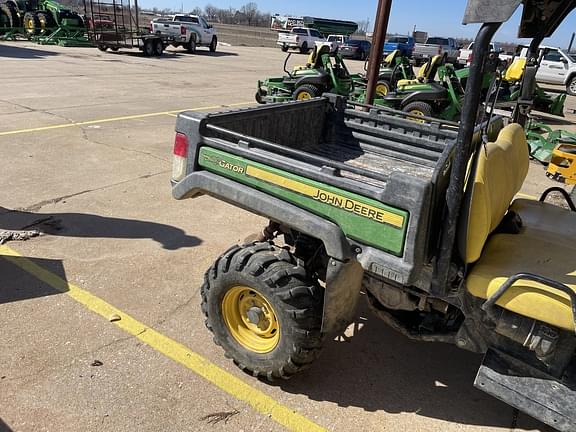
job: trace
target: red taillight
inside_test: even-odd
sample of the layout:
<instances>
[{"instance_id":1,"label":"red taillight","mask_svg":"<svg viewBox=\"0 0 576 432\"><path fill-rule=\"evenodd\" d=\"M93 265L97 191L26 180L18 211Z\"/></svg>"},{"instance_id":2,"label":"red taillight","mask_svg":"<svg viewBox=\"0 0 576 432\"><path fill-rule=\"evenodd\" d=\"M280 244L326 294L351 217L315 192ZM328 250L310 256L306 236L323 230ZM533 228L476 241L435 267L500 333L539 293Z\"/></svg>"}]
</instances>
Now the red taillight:
<instances>
[{"instance_id":1,"label":"red taillight","mask_svg":"<svg viewBox=\"0 0 576 432\"><path fill-rule=\"evenodd\" d=\"M173 154L176 156L183 157L187 157L188 153L188 147L189 145L187 136L183 134L179 133L177 133L175 139Z\"/></svg>"},{"instance_id":2,"label":"red taillight","mask_svg":"<svg viewBox=\"0 0 576 432\"><path fill-rule=\"evenodd\" d=\"M296 40L297 44L298 43L300 39L297 35Z\"/></svg>"},{"instance_id":3,"label":"red taillight","mask_svg":"<svg viewBox=\"0 0 576 432\"><path fill-rule=\"evenodd\" d=\"M182 26L181 25L180 31L181 29L181 34L182 36L186 35L187 31L186 27Z\"/></svg>"},{"instance_id":4,"label":"red taillight","mask_svg":"<svg viewBox=\"0 0 576 432\"><path fill-rule=\"evenodd\" d=\"M473 59L473 53L470 53L467 60L467 63L471 63Z\"/></svg>"}]
</instances>

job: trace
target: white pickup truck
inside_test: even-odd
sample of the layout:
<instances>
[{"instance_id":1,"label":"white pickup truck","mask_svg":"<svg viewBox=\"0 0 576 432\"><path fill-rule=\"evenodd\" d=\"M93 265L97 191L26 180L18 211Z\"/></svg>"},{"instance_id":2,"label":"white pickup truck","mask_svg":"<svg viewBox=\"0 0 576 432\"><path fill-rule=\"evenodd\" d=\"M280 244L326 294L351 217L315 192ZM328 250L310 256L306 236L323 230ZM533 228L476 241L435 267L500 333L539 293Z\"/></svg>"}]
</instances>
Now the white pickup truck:
<instances>
[{"instance_id":1,"label":"white pickup truck","mask_svg":"<svg viewBox=\"0 0 576 432\"><path fill-rule=\"evenodd\" d=\"M208 47L211 52L216 52L218 41L216 30L201 17L196 15L189 15L177 14L177 15L155 19L151 23L151 29L152 33L162 36L168 36L172 40L171 45L176 46L182 46L188 49L192 54L198 46Z\"/></svg>"},{"instance_id":2,"label":"white pickup truck","mask_svg":"<svg viewBox=\"0 0 576 432\"><path fill-rule=\"evenodd\" d=\"M546 50L536 76L537 81L550 84L559 84L565 86L568 94L572 96L576 96L576 56L562 49L553 47L547 47L541 46L540 48ZM524 57L526 50L523 51Z\"/></svg>"},{"instance_id":3,"label":"white pickup truck","mask_svg":"<svg viewBox=\"0 0 576 432\"><path fill-rule=\"evenodd\" d=\"M301 27L295 27L288 33L283 32L279 33L277 43L285 53L290 49L298 49L302 54L306 54L314 47L317 42L324 43L327 41L318 30Z\"/></svg>"},{"instance_id":4,"label":"white pickup truck","mask_svg":"<svg viewBox=\"0 0 576 432\"><path fill-rule=\"evenodd\" d=\"M469 66L471 62L474 43L472 43L465 49L461 49L460 54L458 58L458 64L465 66ZM502 47L499 43L495 42L490 44L490 51L497 53L499 56L500 60L508 62L513 59L513 55L507 54L504 51Z\"/></svg>"}]
</instances>

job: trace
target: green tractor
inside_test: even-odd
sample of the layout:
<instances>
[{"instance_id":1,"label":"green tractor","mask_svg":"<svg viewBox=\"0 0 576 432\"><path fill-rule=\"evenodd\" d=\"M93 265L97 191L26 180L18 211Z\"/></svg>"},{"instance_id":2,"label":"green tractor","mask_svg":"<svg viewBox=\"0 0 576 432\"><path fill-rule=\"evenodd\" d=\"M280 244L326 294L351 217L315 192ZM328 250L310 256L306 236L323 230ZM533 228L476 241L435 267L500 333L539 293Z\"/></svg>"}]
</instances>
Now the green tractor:
<instances>
[{"instance_id":1,"label":"green tractor","mask_svg":"<svg viewBox=\"0 0 576 432\"><path fill-rule=\"evenodd\" d=\"M328 46L316 46L310 55L306 66L296 66L292 72L287 70L287 64L291 54L287 56L284 65L286 76L277 78L269 78L263 81L258 81L258 89L256 95L256 101L261 104L297 100L301 101L318 97L327 92L348 96L353 88L352 78L340 55L331 53Z\"/></svg>"},{"instance_id":2,"label":"green tractor","mask_svg":"<svg viewBox=\"0 0 576 432\"><path fill-rule=\"evenodd\" d=\"M416 78L409 58L401 54L400 50L395 50L384 59L380 67L378 81L376 85L376 95L379 97L386 97L391 90L394 83L400 80L410 80ZM350 98L361 103L365 101L367 82L368 81L366 75L353 75L354 87L354 91ZM367 62L365 68L366 71Z\"/></svg>"},{"instance_id":3,"label":"green tractor","mask_svg":"<svg viewBox=\"0 0 576 432\"><path fill-rule=\"evenodd\" d=\"M66 45L88 45L86 37L85 39L86 26L81 16L76 12L65 7L61 4L53 0L30 0L26 1L14 0L4 0L0 5L0 13L4 16L3 21L9 25L9 31L22 31L28 37L40 43Z\"/></svg>"}]
</instances>

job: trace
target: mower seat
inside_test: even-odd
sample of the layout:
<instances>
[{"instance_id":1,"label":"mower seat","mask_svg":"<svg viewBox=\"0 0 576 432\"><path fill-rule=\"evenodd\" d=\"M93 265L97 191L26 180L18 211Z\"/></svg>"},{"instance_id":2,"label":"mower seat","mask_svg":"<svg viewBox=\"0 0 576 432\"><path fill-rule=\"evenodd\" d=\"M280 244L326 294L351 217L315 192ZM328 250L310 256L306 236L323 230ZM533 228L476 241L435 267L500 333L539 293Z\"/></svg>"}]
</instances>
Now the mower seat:
<instances>
[{"instance_id":1,"label":"mower seat","mask_svg":"<svg viewBox=\"0 0 576 432\"><path fill-rule=\"evenodd\" d=\"M318 51L318 46L316 45L315 44L314 48L309 55L307 61L306 65L300 65L294 66L293 71L295 72L311 68L316 62L317 55Z\"/></svg>"},{"instance_id":2,"label":"mower seat","mask_svg":"<svg viewBox=\"0 0 576 432\"><path fill-rule=\"evenodd\" d=\"M397 58L400 54L400 50L393 50L384 60L382 66L385 67L391 67L395 66L396 60Z\"/></svg>"},{"instance_id":3,"label":"mower seat","mask_svg":"<svg viewBox=\"0 0 576 432\"><path fill-rule=\"evenodd\" d=\"M398 87L402 87L410 85L415 85L432 81L435 77L443 57L439 55L432 57L428 62L419 69L416 79L410 80L399 80L397 84Z\"/></svg>"},{"instance_id":4,"label":"mower seat","mask_svg":"<svg viewBox=\"0 0 576 432\"><path fill-rule=\"evenodd\" d=\"M525 133L521 126L512 123L501 131L497 140L480 149L474 175L474 179L466 193L465 207L459 234L459 246L461 257L470 267L466 282L468 292L475 297L486 299L495 293L509 277L519 273L532 273L561 282L576 291L576 213L548 204L519 198L510 206L511 202L520 189L528 173L529 157ZM566 330L575 330L569 296L540 283L519 280L496 303L503 308L524 316L541 321ZM509 212L514 212L522 222L519 232L513 233L500 225Z\"/></svg>"},{"instance_id":5,"label":"mower seat","mask_svg":"<svg viewBox=\"0 0 576 432\"><path fill-rule=\"evenodd\" d=\"M519 82L522 78L526 66L527 60L526 58L517 57L507 69L504 78L506 82L513 83Z\"/></svg>"}]
</instances>

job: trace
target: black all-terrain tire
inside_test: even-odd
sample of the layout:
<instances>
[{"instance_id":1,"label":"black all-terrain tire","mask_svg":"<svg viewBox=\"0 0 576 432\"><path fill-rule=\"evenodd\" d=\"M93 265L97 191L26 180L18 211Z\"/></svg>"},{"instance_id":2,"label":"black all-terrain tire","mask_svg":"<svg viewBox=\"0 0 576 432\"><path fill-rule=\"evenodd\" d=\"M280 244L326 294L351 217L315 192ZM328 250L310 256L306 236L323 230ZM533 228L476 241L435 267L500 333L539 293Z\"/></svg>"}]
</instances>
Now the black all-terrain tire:
<instances>
[{"instance_id":1,"label":"black all-terrain tire","mask_svg":"<svg viewBox=\"0 0 576 432\"><path fill-rule=\"evenodd\" d=\"M218 43L217 37L215 36L214 36L209 46L209 51L213 53L214 52L216 52Z\"/></svg>"},{"instance_id":2,"label":"black all-terrain tire","mask_svg":"<svg viewBox=\"0 0 576 432\"><path fill-rule=\"evenodd\" d=\"M163 55L164 49L164 44L162 40L159 39L154 41L154 55L158 57L160 57Z\"/></svg>"},{"instance_id":3,"label":"black all-terrain tire","mask_svg":"<svg viewBox=\"0 0 576 432\"><path fill-rule=\"evenodd\" d=\"M52 33L52 31L56 26L55 20L51 13L42 11L38 11L37 15L40 25L40 34L48 34Z\"/></svg>"},{"instance_id":4,"label":"black all-terrain tire","mask_svg":"<svg viewBox=\"0 0 576 432\"><path fill-rule=\"evenodd\" d=\"M417 115L422 115L427 117L431 117L433 113L432 106L425 102L412 102L407 105L403 108L403 112L410 113Z\"/></svg>"},{"instance_id":5,"label":"black all-terrain tire","mask_svg":"<svg viewBox=\"0 0 576 432\"><path fill-rule=\"evenodd\" d=\"M25 29L26 34L29 36L35 36L39 34L41 29L40 21L37 14L33 12L24 13L23 22Z\"/></svg>"},{"instance_id":6,"label":"black all-terrain tire","mask_svg":"<svg viewBox=\"0 0 576 432\"><path fill-rule=\"evenodd\" d=\"M192 38L186 46L188 53L193 54L196 52L197 44L196 46L196 41L193 39Z\"/></svg>"},{"instance_id":7,"label":"black all-terrain tire","mask_svg":"<svg viewBox=\"0 0 576 432\"><path fill-rule=\"evenodd\" d=\"M576 76L574 76L568 82L566 90L568 94L572 96L576 96Z\"/></svg>"},{"instance_id":8,"label":"black all-terrain tire","mask_svg":"<svg viewBox=\"0 0 576 432\"><path fill-rule=\"evenodd\" d=\"M278 378L286 379L306 368L319 356L322 345L321 327L323 304L323 290L309 278L302 261L298 260L286 250L269 243L256 242L245 246L235 246L219 257L205 275L205 280L201 290L202 300L202 309L206 318L206 326L214 334L214 342L223 348L227 357L232 359L244 371L254 376L264 377L271 381ZM227 292L236 286L245 286L253 289L266 299L275 311L279 325L280 336L277 344L273 350L264 354L253 351L240 344L231 333L223 316L223 301Z\"/></svg>"},{"instance_id":9,"label":"black all-terrain tire","mask_svg":"<svg viewBox=\"0 0 576 432\"><path fill-rule=\"evenodd\" d=\"M13 29L21 27L21 22L16 8L13 3L5 3L0 5L0 10L7 18L8 26Z\"/></svg>"},{"instance_id":10,"label":"black all-terrain tire","mask_svg":"<svg viewBox=\"0 0 576 432\"><path fill-rule=\"evenodd\" d=\"M149 57L153 57L155 52L154 47L154 41L151 39L147 39L144 41L143 52L144 56Z\"/></svg>"},{"instance_id":11,"label":"black all-terrain tire","mask_svg":"<svg viewBox=\"0 0 576 432\"><path fill-rule=\"evenodd\" d=\"M300 53L303 54L308 54L309 50L307 42L304 42L302 46L300 48Z\"/></svg>"},{"instance_id":12,"label":"black all-terrain tire","mask_svg":"<svg viewBox=\"0 0 576 432\"><path fill-rule=\"evenodd\" d=\"M317 97L321 96L321 91L316 86L309 84L304 84L299 87L294 91L293 98L295 100L306 100ZM305 94L309 94L310 97L301 98Z\"/></svg>"}]
</instances>

